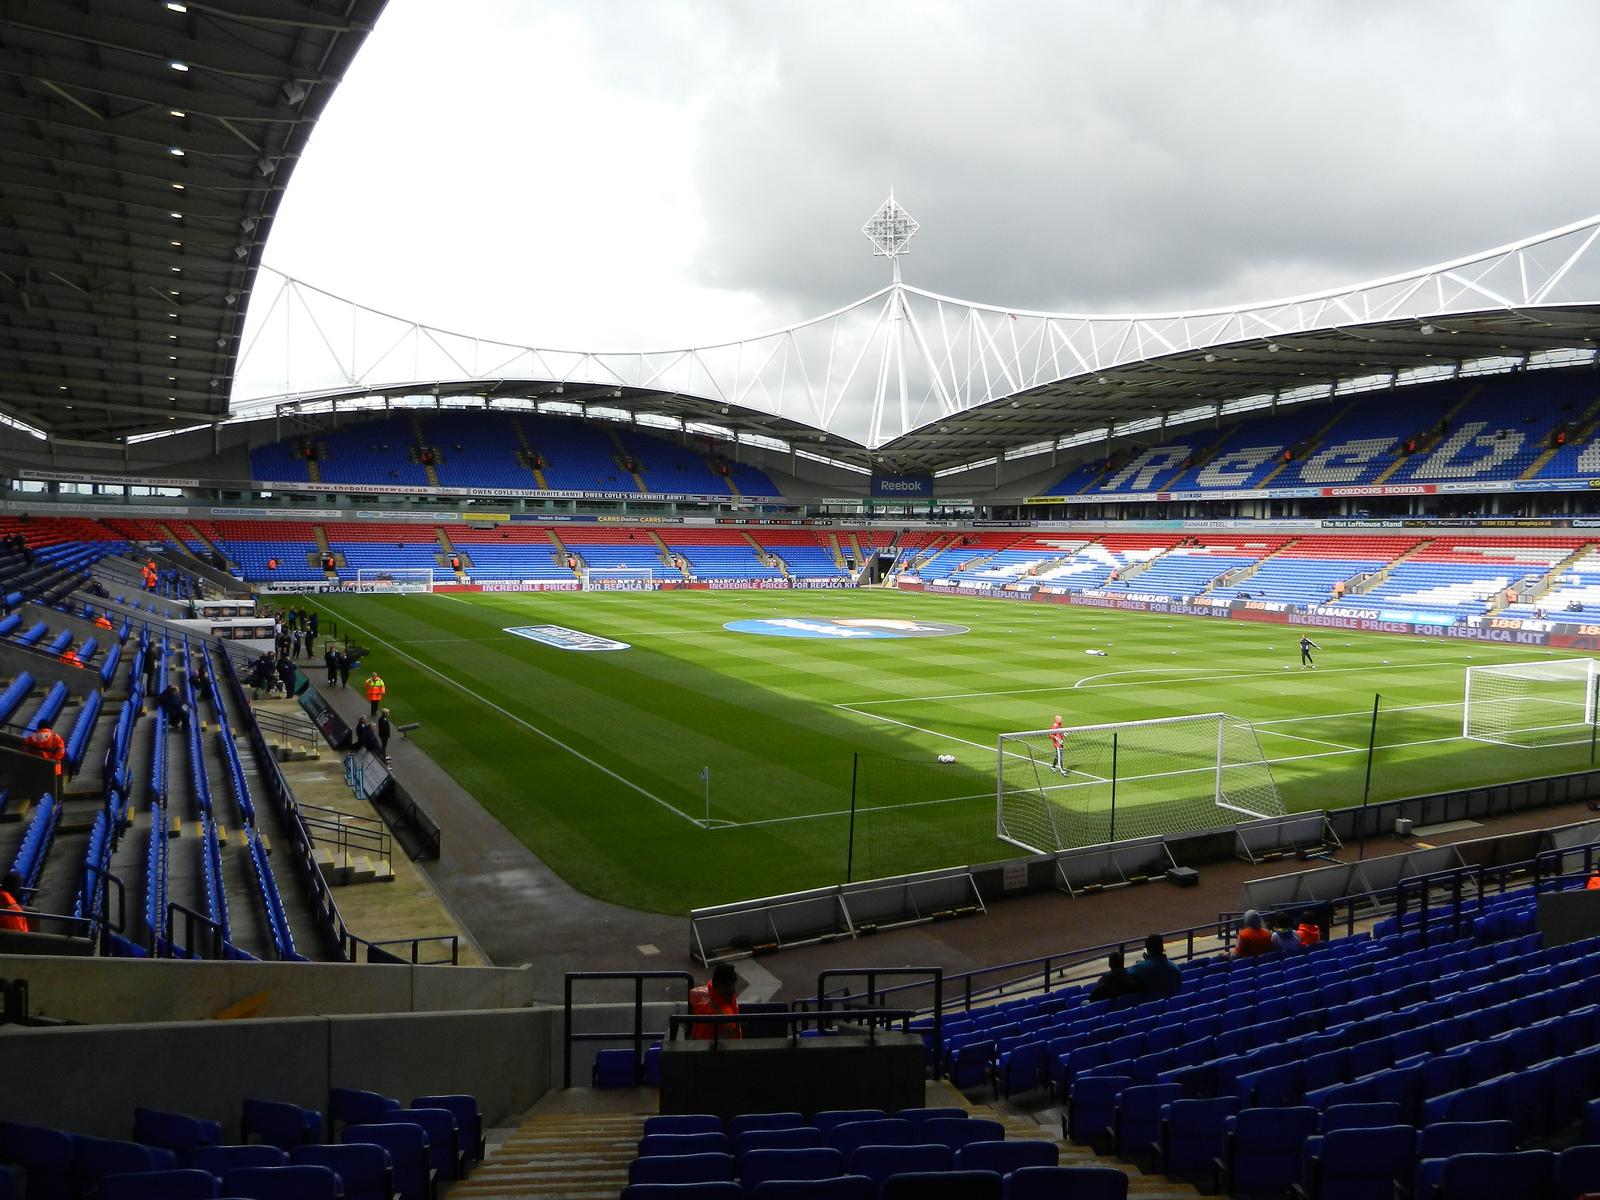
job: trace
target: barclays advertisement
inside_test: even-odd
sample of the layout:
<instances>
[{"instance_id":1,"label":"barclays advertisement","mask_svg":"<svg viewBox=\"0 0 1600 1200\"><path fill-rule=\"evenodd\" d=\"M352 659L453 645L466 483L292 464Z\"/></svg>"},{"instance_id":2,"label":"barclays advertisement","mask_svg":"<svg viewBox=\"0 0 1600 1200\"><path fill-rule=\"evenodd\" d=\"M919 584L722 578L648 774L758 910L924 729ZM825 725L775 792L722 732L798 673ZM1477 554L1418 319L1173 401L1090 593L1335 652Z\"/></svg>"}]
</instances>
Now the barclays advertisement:
<instances>
[{"instance_id":1,"label":"barclays advertisement","mask_svg":"<svg viewBox=\"0 0 1600 1200\"><path fill-rule=\"evenodd\" d=\"M908 500L931 500L933 496L933 476L929 474L907 475L889 475L874 473L871 478L871 496L875 499Z\"/></svg>"}]
</instances>

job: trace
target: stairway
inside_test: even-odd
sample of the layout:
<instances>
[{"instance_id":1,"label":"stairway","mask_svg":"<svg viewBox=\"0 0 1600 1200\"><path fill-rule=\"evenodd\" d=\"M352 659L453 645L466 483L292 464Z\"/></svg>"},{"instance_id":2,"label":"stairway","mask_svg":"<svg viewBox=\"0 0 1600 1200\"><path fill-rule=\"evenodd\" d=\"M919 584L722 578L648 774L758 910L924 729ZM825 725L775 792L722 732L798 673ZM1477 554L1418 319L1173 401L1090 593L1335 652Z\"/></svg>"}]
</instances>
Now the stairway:
<instances>
[{"instance_id":1,"label":"stairway","mask_svg":"<svg viewBox=\"0 0 1600 1200\"><path fill-rule=\"evenodd\" d=\"M645 1113L535 1111L462 1182L450 1188L450 1197L478 1200L613 1200L627 1184L628 1167L636 1155L645 1120ZM1061 1136L1054 1109L1030 1116L1002 1103L998 1108L974 1103L945 1081L928 1083L924 1103L928 1106L964 1108L972 1118L998 1121L1005 1126L1007 1139L1047 1140L1057 1145L1062 1166L1108 1166L1128 1176L1128 1195L1143 1200L1177 1200L1201 1195L1194 1186L1143 1172L1134 1165L1100 1155ZM639 1107L656 1107L655 1093L590 1093L611 1100L625 1095L637 1097ZM577 1099L585 1093L571 1092L557 1095Z\"/></svg>"},{"instance_id":2,"label":"stairway","mask_svg":"<svg viewBox=\"0 0 1600 1200\"><path fill-rule=\"evenodd\" d=\"M469 554L461 551L456 548L446 529L441 526L434 529L440 549L436 556L436 561L439 566L448 569L451 556L457 556L463 570L470 568L474 565Z\"/></svg>"},{"instance_id":3,"label":"stairway","mask_svg":"<svg viewBox=\"0 0 1600 1200\"><path fill-rule=\"evenodd\" d=\"M1347 586L1345 595L1360 595L1369 592L1386 580L1397 566L1412 558L1433 544L1435 539L1425 538L1380 569L1353 586Z\"/></svg>"},{"instance_id":4,"label":"stairway","mask_svg":"<svg viewBox=\"0 0 1600 1200\"><path fill-rule=\"evenodd\" d=\"M1277 476L1285 470L1295 461L1300 461L1318 448L1329 433L1355 406L1354 401L1338 409L1335 415L1316 431L1307 441L1300 459L1283 459L1280 455L1280 462L1254 487L1259 488L1267 488Z\"/></svg>"},{"instance_id":5,"label":"stairway","mask_svg":"<svg viewBox=\"0 0 1600 1200\"><path fill-rule=\"evenodd\" d=\"M483 1200L521 1200L526 1197L538 1197L542 1200L615 1200L627 1183L628 1167L636 1154L644 1123L644 1115L608 1113L537 1112L527 1117L512 1135L475 1168L467 1179L450 1187L449 1197Z\"/></svg>"},{"instance_id":6,"label":"stairway","mask_svg":"<svg viewBox=\"0 0 1600 1200\"><path fill-rule=\"evenodd\" d=\"M1175 550L1178 546L1169 546L1161 549L1154 555L1148 559L1120 568L1109 577L1108 582L1112 580L1124 581L1135 578L1150 569L1155 563Z\"/></svg>"},{"instance_id":7,"label":"stairway","mask_svg":"<svg viewBox=\"0 0 1600 1200\"><path fill-rule=\"evenodd\" d=\"M836 565L841 572L846 569L846 563L836 534L829 532L827 536L827 546Z\"/></svg>"},{"instance_id":8,"label":"stairway","mask_svg":"<svg viewBox=\"0 0 1600 1200\"><path fill-rule=\"evenodd\" d=\"M678 573L683 579L688 579L690 574L686 565L680 568L675 565L673 552L660 536L652 529L644 530L656 547L663 566Z\"/></svg>"},{"instance_id":9,"label":"stairway","mask_svg":"<svg viewBox=\"0 0 1600 1200\"><path fill-rule=\"evenodd\" d=\"M618 469L624 469L623 464L629 461L638 462L638 457L630 452L623 443L617 430L609 428L608 433L615 452ZM628 471L629 475L640 493L648 493L649 489L641 475L636 471Z\"/></svg>"},{"instance_id":10,"label":"stairway","mask_svg":"<svg viewBox=\"0 0 1600 1200\"><path fill-rule=\"evenodd\" d=\"M422 450L428 446L427 440L421 424L420 415L412 413L410 417L410 423L414 438L414 443L412 453L412 459L424 466L425 473L430 487L440 487L440 482L435 465L431 462L423 462L421 455Z\"/></svg>"},{"instance_id":11,"label":"stairway","mask_svg":"<svg viewBox=\"0 0 1600 1200\"><path fill-rule=\"evenodd\" d=\"M161 536L170 546L174 553L190 557L195 557L184 540L176 533L169 523L157 521L155 525Z\"/></svg>"},{"instance_id":12,"label":"stairway","mask_svg":"<svg viewBox=\"0 0 1600 1200\"><path fill-rule=\"evenodd\" d=\"M1594 435L1596 419L1600 414L1600 397L1597 397L1572 424L1572 429L1568 444L1586 441ZM1546 465L1564 447L1548 446L1535 458L1533 463L1519 476L1519 480L1530 480L1536 478Z\"/></svg>"},{"instance_id":13,"label":"stairway","mask_svg":"<svg viewBox=\"0 0 1600 1200\"><path fill-rule=\"evenodd\" d=\"M1217 587L1232 587L1248 579L1258 572L1263 564L1280 554L1297 543L1300 538L1291 538L1283 544L1250 564L1225 573L1208 583L1198 594L1205 595Z\"/></svg>"},{"instance_id":14,"label":"stairway","mask_svg":"<svg viewBox=\"0 0 1600 1200\"><path fill-rule=\"evenodd\" d=\"M541 468L533 465L541 457L531 444L522 425L515 414L510 414L510 421L519 443L523 456L523 463L532 473L539 489L548 491L548 485Z\"/></svg>"},{"instance_id":15,"label":"stairway","mask_svg":"<svg viewBox=\"0 0 1600 1200\"><path fill-rule=\"evenodd\" d=\"M207 536L203 529L196 523L190 522L189 526L194 532L198 540L213 553L220 556L221 560L228 564L229 568L235 568L237 565L211 537Z\"/></svg>"},{"instance_id":16,"label":"stairway","mask_svg":"<svg viewBox=\"0 0 1600 1200\"><path fill-rule=\"evenodd\" d=\"M333 551L327 537L325 529L321 524L313 526L313 532L318 551L311 557L309 565L320 566L326 557L332 555L336 568L346 566L344 554Z\"/></svg>"},{"instance_id":17,"label":"stairway","mask_svg":"<svg viewBox=\"0 0 1600 1200\"><path fill-rule=\"evenodd\" d=\"M731 495L735 496L739 496L743 495L734 478L731 472L727 474L723 474L719 471L713 469L713 474L726 485ZM708 467L712 466L708 461Z\"/></svg>"},{"instance_id":18,"label":"stairway","mask_svg":"<svg viewBox=\"0 0 1600 1200\"><path fill-rule=\"evenodd\" d=\"M547 528L546 533L554 548L555 561L558 565L565 566L569 557L575 558L579 564L578 568L573 568L574 577L581 575L582 558L571 551L565 545L554 528Z\"/></svg>"},{"instance_id":19,"label":"stairway","mask_svg":"<svg viewBox=\"0 0 1600 1200\"><path fill-rule=\"evenodd\" d=\"M1405 464L1418 456L1429 452L1438 444L1439 436L1436 432L1420 440L1417 450L1412 455L1398 455L1392 463L1381 472L1373 482L1372 486L1384 485ZM1454 405L1442 416L1440 424L1452 423L1459 411L1478 395L1483 386L1481 383L1474 386Z\"/></svg>"},{"instance_id":20,"label":"stairway","mask_svg":"<svg viewBox=\"0 0 1600 1200\"><path fill-rule=\"evenodd\" d=\"M1578 561L1596 549L1597 543L1591 539L1551 567L1520 601L1524 603L1535 603L1547 594L1559 583L1562 576ZM1489 606L1488 612L1492 614L1505 607L1504 592Z\"/></svg>"}]
</instances>

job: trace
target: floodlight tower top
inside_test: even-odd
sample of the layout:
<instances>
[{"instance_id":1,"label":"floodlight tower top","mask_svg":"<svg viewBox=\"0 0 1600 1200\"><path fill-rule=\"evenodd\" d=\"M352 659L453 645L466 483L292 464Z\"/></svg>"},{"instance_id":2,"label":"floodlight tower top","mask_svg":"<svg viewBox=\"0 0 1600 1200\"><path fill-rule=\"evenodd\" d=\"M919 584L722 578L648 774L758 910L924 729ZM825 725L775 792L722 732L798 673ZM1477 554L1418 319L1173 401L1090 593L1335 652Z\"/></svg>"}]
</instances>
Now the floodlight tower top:
<instances>
[{"instance_id":1,"label":"floodlight tower top","mask_svg":"<svg viewBox=\"0 0 1600 1200\"><path fill-rule=\"evenodd\" d=\"M909 243L921 226L895 201L892 189L889 196L862 227L862 231L872 243L874 255L888 257L893 265L894 283L900 283L899 256L907 252Z\"/></svg>"}]
</instances>

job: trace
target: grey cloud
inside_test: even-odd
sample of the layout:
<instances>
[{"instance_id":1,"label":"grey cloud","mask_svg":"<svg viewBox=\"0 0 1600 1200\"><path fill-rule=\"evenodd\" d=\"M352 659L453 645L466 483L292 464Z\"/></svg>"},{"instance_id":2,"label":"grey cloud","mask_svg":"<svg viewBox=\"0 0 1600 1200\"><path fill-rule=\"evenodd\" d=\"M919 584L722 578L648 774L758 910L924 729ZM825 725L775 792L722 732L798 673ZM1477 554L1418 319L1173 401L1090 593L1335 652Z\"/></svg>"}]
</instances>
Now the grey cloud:
<instances>
[{"instance_id":1,"label":"grey cloud","mask_svg":"<svg viewBox=\"0 0 1600 1200\"><path fill-rule=\"evenodd\" d=\"M904 267L909 282L968 298L1047 309L1140 310L1266 298L1229 289L1273 283L1293 292L1386 274L1479 250L1590 214L1600 193L1594 116L1600 95L1588 58L1600 32L1600 9L1572 2L1513 6L1473 3L1243 5L1216 3L1041 3L819 3L701 8L707 40L742 68L710 79L697 167L700 201L713 231L694 262L701 283L750 291L780 311L822 312L883 283L888 273L855 231L891 185L924 229Z\"/></svg>"}]
</instances>

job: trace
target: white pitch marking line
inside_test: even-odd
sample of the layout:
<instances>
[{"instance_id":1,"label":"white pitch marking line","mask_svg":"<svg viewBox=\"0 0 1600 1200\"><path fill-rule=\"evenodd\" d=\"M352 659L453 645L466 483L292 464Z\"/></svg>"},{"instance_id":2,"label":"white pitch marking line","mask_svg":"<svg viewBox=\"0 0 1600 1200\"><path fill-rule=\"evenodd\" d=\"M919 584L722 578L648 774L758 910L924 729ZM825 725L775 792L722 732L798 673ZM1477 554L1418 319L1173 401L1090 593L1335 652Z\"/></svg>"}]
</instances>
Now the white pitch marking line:
<instances>
[{"instance_id":1,"label":"white pitch marking line","mask_svg":"<svg viewBox=\"0 0 1600 1200\"><path fill-rule=\"evenodd\" d=\"M431 674L450 686L462 692L618 782L700 828L705 828L703 821L690 816L663 799L545 731L479 694L458 681L430 666L376 634L368 627L344 617L346 625L359 629L364 629L372 640Z\"/></svg>"},{"instance_id":2,"label":"white pitch marking line","mask_svg":"<svg viewBox=\"0 0 1600 1200\"><path fill-rule=\"evenodd\" d=\"M977 699L1013 695L1046 694L1076 689L1080 684L1072 684L978 692L860 701L852 703L854 707L878 706L948 700ZM1404 663L1387 665L1375 664L1358 667L1322 669L1321 675L1354 672L1459 668L1459 661L1414 664ZM1252 671L1226 674L1206 674L1203 682L1232 679L1281 677L1282 671ZM1099 685L1103 688L1146 686L1154 684L1185 684L1197 681L1189 678L1150 679ZM1167 670L1206 671L1200 668L1161 668ZM1102 675L1087 678L1106 678ZM1145 672L1153 669L1138 669ZM1125 672L1107 673L1113 675Z\"/></svg>"},{"instance_id":3,"label":"white pitch marking line","mask_svg":"<svg viewBox=\"0 0 1600 1200\"><path fill-rule=\"evenodd\" d=\"M1276 730L1269 729L1257 731L1266 735L1344 749L1364 749L1364 747L1352 747L1345 743L1341 743L1286 733Z\"/></svg>"}]
</instances>

